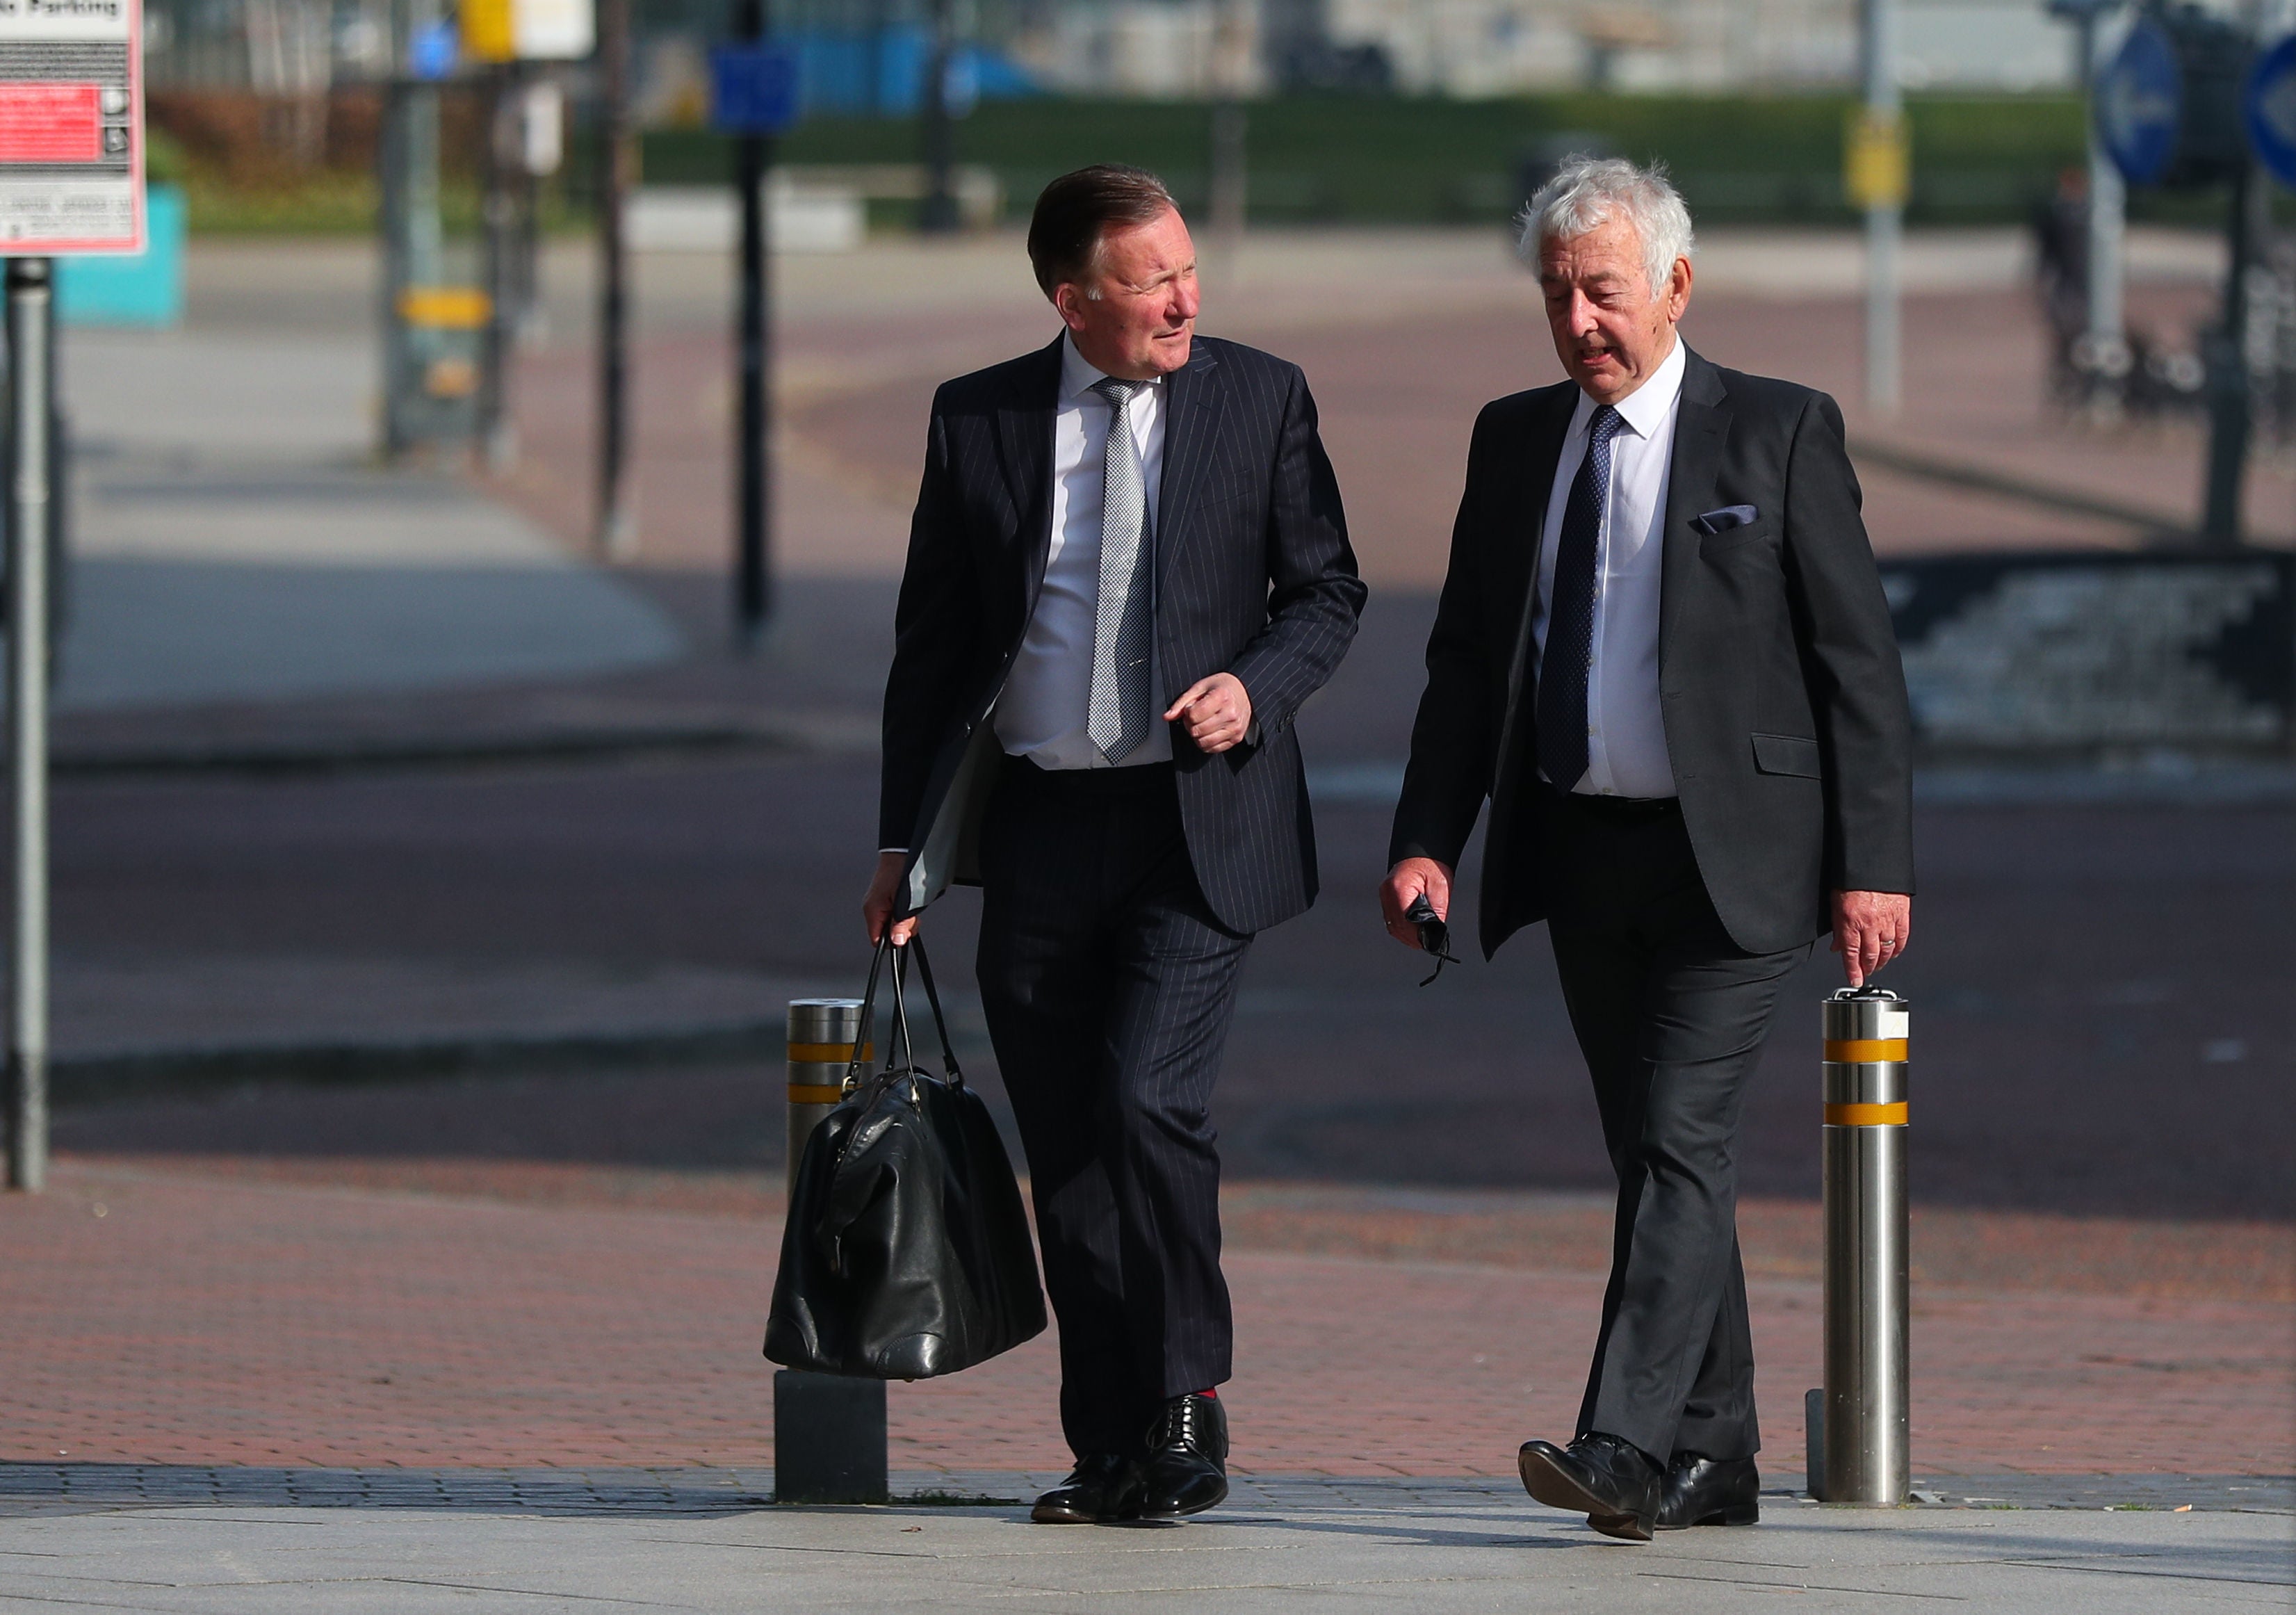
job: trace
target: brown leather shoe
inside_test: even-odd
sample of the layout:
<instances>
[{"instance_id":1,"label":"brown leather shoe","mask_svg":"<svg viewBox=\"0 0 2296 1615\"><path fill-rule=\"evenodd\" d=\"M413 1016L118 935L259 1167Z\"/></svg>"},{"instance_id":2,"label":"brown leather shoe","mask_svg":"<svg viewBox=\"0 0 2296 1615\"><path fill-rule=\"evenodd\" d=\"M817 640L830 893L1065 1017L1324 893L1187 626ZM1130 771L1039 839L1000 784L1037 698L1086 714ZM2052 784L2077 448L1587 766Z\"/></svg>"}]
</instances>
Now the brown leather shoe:
<instances>
[{"instance_id":1,"label":"brown leather shoe","mask_svg":"<svg viewBox=\"0 0 2296 1615\"><path fill-rule=\"evenodd\" d=\"M1099 1524L1115 1517L1121 1494L1131 1478L1135 1461L1122 1454L1095 1454L1083 1456L1062 1485L1038 1497L1030 1518L1037 1523L1073 1524Z\"/></svg>"}]
</instances>

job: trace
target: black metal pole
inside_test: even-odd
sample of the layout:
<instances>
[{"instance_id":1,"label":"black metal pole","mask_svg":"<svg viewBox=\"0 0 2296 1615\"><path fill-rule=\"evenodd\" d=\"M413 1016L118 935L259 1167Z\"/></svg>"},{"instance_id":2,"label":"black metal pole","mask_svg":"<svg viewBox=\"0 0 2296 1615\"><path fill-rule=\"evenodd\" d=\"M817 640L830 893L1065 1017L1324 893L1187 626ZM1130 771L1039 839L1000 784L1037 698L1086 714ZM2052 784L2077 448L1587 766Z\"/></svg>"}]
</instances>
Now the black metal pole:
<instances>
[{"instance_id":1,"label":"black metal pole","mask_svg":"<svg viewBox=\"0 0 2296 1615\"><path fill-rule=\"evenodd\" d=\"M2232 183L2227 230L2228 261L2220 324L2205 340L2205 373L2211 426L2202 538L2205 549L2237 549L2241 544L2243 484L2251 423L2251 389L2245 342L2248 322L2246 275L2254 250L2252 228L2258 170L2251 161L2243 160Z\"/></svg>"},{"instance_id":2,"label":"black metal pole","mask_svg":"<svg viewBox=\"0 0 2296 1615\"><path fill-rule=\"evenodd\" d=\"M411 281L407 143L411 102L404 80L395 76L385 87L381 132L377 145L379 203L378 218L381 244L380 316L383 366L383 449L386 459L395 461L407 452L413 443L409 401L414 386L407 332L401 299Z\"/></svg>"},{"instance_id":3,"label":"black metal pole","mask_svg":"<svg viewBox=\"0 0 2296 1615\"><path fill-rule=\"evenodd\" d=\"M864 67L867 78L860 105L860 111L870 116L882 116L887 110L884 81L887 53L887 36L890 26L890 0L869 0L866 26L868 34Z\"/></svg>"},{"instance_id":4,"label":"black metal pole","mask_svg":"<svg viewBox=\"0 0 2296 1615\"><path fill-rule=\"evenodd\" d=\"M630 0L603 0L599 13L601 77L599 235L602 282L599 314L599 480L596 543L608 558L626 559L636 541L627 476L627 301L625 210L627 194L636 179L636 154L628 130L627 108L630 59Z\"/></svg>"},{"instance_id":5,"label":"black metal pole","mask_svg":"<svg viewBox=\"0 0 2296 1615\"><path fill-rule=\"evenodd\" d=\"M52 259L20 257L6 262L8 628L6 695L11 783L12 900L9 947L10 1001L6 1054L9 1116L6 1183L12 1189L36 1193L45 1187L48 1149L49 959L48 712L49 545L53 498L50 432L53 424Z\"/></svg>"},{"instance_id":6,"label":"black metal pole","mask_svg":"<svg viewBox=\"0 0 2296 1615\"><path fill-rule=\"evenodd\" d=\"M512 176L520 160L518 113L521 91L516 63L498 65L487 78L482 171L483 285L488 303L481 336L477 445L485 464L494 471L506 469L514 456L514 440L508 417L511 320L514 315L511 263L513 248L514 204Z\"/></svg>"},{"instance_id":7,"label":"black metal pole","mask_svg":"<svg viewBox=\"0 0 2296 1615\"><path fill-rule=\"evenodd\" d=\"M919 216L919 229L925 234L945 234L957 230L960 220L955 189L955 129L947 91L954 47L952 0L932 0L931 11L931 42L922 102L923 156L926 182Z\"/></svg>"},{"instance_id":8,"label":"black metal pole","mask_svg":"<svg viewBox=\"0 0 2296 1615\"><path fill-rule=\"evenodd\" d=\"M736 168L740 223L740 283L737 320L737 456L735 619L737 638L744 646L754 643L771 614L772 595L769 569L770 512L770 430L769 246L765 184L771 156L769 138L754 133L736 137ZM763 0L738 0L734 20L741 41L754 47L764 41L767 25Z\"/></svg>"}]
</instances>

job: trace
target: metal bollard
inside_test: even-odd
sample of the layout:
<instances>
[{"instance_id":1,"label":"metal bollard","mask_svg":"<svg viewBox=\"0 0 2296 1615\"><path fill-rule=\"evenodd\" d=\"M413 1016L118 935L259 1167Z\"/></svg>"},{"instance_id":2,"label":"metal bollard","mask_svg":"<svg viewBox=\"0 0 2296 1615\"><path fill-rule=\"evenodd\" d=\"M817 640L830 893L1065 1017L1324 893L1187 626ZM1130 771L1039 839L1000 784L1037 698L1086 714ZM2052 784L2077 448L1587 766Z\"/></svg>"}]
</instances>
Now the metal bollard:
<instances>
[{"instance_id":1,"label":"metal bollard","mask_svg":"<svg viewBox=\"0 0 2296 1615\"><path fill-rule=\"evenodd\" d=\"M794 1191L799 1164L812 1132L840 1100L842 1085L859 1041L861 1060L873 1060L874 1048L860 1028L861 1000L842 998L791 1000L787 1012L787 1111L785 1177L789 1191Z\"/></svg>"},{"instance_id":2,"label":"metal bollard","mask_svg":"<svg viewBox=\"0 0 2296 1615\"><path fill-rule=\"evenodd\" d=\"M786 1504L881 1503L888 1497L886 1391L882 1381L781 1368L774 1373L775 1501ZM813 1131L840 1101L843 1081L857 1051L865 1063L874 1057L869 1032L861 1025L862 1001L842 998L792 1000L788 1006L786 1179L792 1199L800 1161Z\"/></svg>"},{"instance_id":3,"label":"metal bollard","mask_svg":"<svg viewBox=\"0 0 2296 1615\"><path fill-rule=\"evenodd\" d=\"M1823 1168L1824 1365L1821 1472L1812 1477L1812 1495L1825 1502L1894 1507L1908 1501L1908 1232L1906 1160L1909 1005L1894 993L1870 988L1840 990L1823 1003L1824 1074Z\"/></svg>"}]
</instances>

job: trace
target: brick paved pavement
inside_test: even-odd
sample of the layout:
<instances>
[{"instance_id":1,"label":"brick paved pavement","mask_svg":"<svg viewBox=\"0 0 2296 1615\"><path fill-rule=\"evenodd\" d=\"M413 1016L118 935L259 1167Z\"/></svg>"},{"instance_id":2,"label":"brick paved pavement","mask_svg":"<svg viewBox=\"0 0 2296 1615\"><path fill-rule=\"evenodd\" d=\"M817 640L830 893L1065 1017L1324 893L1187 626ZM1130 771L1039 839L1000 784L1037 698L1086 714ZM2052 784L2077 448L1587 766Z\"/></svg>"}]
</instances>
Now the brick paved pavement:
<instances>
[{"instance_id":1,"label":"brick paved pavement","mask_svg":"<svg viewBox=\"0 0 2296 1615\"><path fill-rule=\"evenodd\" d=\"M760 1465L770 1461L769 1379L756 1351L777 1237L772 1217L610 1207L570 1196L546 1206L390 1190L256 1185L74 1160L45 1198L0 1201L0 1355L10 1365L0 1458L21 1462L441 1466ZM1601 1287L1594 1273L1541 1270L1535 1244L1512 1267L1240 1250L1233 1259L1242 1372L1231 1389L1240 1472L1504 1476L1516 1442L1532 1431L1568 1430ZM1922 1473L2138 1472L2282 1474L2296 1441L2285 1387L2293 1366L2284 1302L2239 1299L2255 1270L2211 1299L1923 1287L1915 1309L1915 1453ZM1051 1341L1043 1338L972 1373L893 1390L893 1463L901 1470L1039 1471L1057 1467ZM1797 1468L1799 1393L1816 1378L1816 1291L1805 1280L1758 1278L1753 1286L1773 1467ZM2260 1247L2266 1272L2285 1272L2285 1239Z\"/></svg>"}]
</instances>

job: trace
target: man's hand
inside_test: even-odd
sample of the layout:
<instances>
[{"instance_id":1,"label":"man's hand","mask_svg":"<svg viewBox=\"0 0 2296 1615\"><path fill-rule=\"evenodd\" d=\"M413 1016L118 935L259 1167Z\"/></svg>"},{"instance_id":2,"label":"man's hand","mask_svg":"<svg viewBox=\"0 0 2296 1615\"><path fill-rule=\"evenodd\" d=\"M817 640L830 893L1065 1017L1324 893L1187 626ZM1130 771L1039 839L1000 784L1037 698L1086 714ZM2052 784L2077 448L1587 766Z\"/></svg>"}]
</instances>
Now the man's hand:
<instances>
[{"instance_id":1,"label":"man's hand","mask_svg":"<svg viewBox=\"0 0 2296 1615\"><path fill-rule=\"evenodd\" d=\"M1903 955L1910 936L1910 897L1905 894L1871 891L1842 891L1833 894L1833 951L1843 955L1847 978L1851 988L1859 988L1884 964Z\"/></svg>"},{"instance_id":2,"label":"man's hand","mask_svg":"<svg viewBox=\"0 0 2296 1615\"><path fill-rule=\"evenodd\" d=\"M882 852L864 901L864 916L867 933L873 947L881 942L887 922L895 907L906 862L906 854L900 852ZM916 930L919 917L911 915L892 924L892 940L896 947L905 946Z\"/></svg>"},{"instance_id":3,"label":"man's hand","mask_svg":"<svg viewBox=\"0 0 2296 1615\"><path fill-rule=\"evenodd\" d=\"M1199 750L1208 754L1219 754L1242 742L1250 730L1252 709L1250 696L1242 682L1232 674L1220 672L1196 682L1163 715L1166 722L1180 721L1185 716L1188 736Z\"/></svg>"},{"instance_id":4,"label":"man's hand","mask_svg":"<svg viewBox=\"0 0 2296 1615\"><path fill-rule=\"evenodd\" d=\"M1380 900L1388 933L1416 950L1420 946L1416 927L1404 916L1415 899L1423 894L1439 918L1448 921L1453 869L1430 857L1408 857L1396 863L1380 889Z\"/></svg>"}]
</instances>

